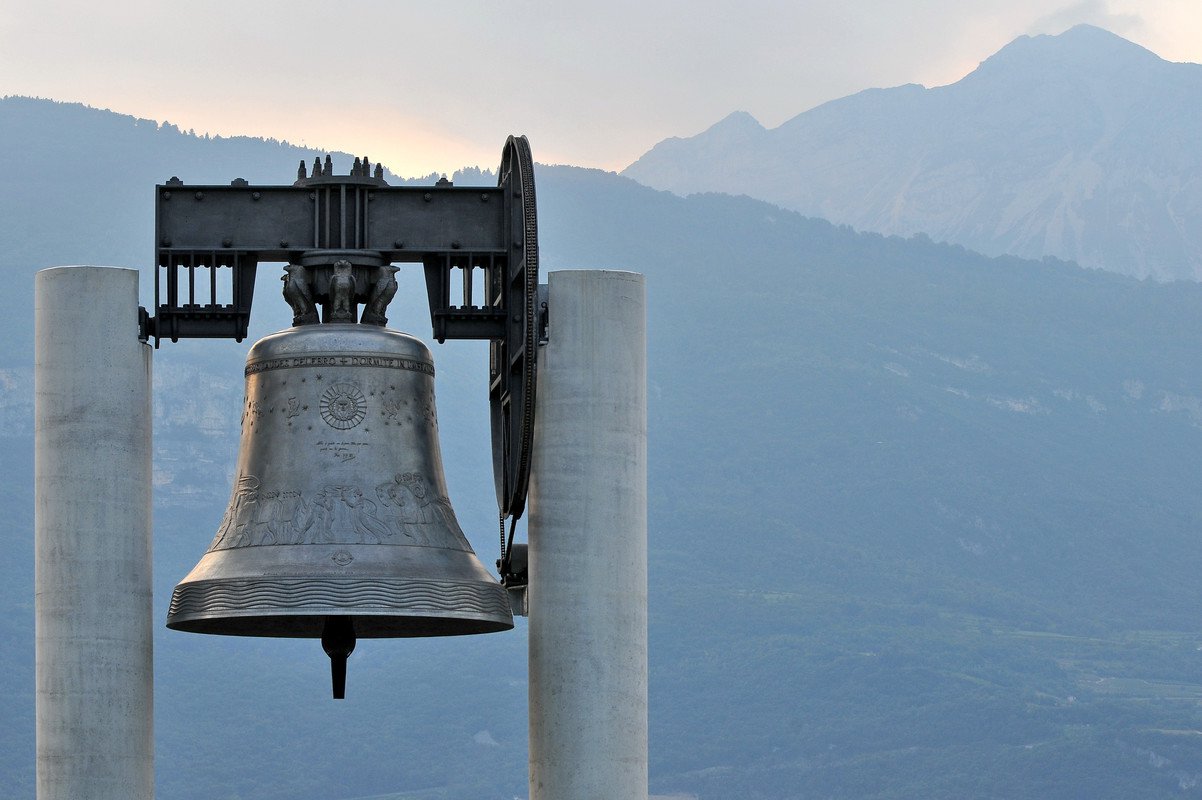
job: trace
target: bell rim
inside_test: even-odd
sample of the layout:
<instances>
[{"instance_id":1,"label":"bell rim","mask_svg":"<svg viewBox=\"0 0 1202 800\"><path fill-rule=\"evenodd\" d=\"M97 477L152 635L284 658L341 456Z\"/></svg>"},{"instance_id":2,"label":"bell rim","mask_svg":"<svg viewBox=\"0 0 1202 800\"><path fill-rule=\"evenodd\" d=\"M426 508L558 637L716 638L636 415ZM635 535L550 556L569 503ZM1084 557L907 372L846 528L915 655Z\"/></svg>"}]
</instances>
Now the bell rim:
<instances>
[{"instance_id":1,"label":"bell rim","mask_svg":"<svg viewBox=\"0 0 1202 800\"><path fill-rule=\"evenodd\" d=\"M414 613L403 615L348 611L332 607L326 610L302 614L289 613L269 614L250 612L234 612L217 615L183 617L167 621L168 629L189 633L262 638L321 638L327 617L348 617L354 620L356 639L429 638L497 633L512 630L515 626L511 616L506 620L452 615L444 612L426 615Z\"/></svg>"},{"instance_id":2,"label":"bell rim","mask_svg":"<svg viewBox=\"0 0 1202 800\"><path fill-rule=\"evenodd\" d=\"M514 624L507 592L500 583L406 578L351 578L260 577L239 579L221 578L180 583L174 589L167 618L167 628L190 632L247 636L319 638L326 617L347 616L356 620L356 636L363 638L403 638L495 632L511 629Z\"/></svg>"}]
</instances>

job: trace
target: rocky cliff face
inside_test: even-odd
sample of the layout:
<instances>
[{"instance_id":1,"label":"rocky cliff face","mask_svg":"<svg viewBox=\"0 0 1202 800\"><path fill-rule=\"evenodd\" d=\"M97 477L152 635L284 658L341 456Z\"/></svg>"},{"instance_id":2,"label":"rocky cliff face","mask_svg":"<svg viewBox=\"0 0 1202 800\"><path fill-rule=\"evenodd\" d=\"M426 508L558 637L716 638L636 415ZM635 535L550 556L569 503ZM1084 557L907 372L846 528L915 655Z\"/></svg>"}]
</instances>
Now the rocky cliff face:
<instances>
[{"instance_id":1,"label":"rocky cliff face","mask_svg":"<svg viewBox=\"0 0 1202 800\"><path fill-rule=\"evenodd\" d=\"M914 85L869 90L808 111L769 131L744 112L733 114L695 138L664 140L623 172L648 186L684 194L708 191L745 194L863 230L902 235L921 233L993 255L1006 253L1032 258L1052 256L1139 277L1202 279L1202 126L1202 65L1168 63L1145 49L1098 28L1082 25L1057 36L1020 37L955 84L929 89Z\"/></svg>"}]
</instances>

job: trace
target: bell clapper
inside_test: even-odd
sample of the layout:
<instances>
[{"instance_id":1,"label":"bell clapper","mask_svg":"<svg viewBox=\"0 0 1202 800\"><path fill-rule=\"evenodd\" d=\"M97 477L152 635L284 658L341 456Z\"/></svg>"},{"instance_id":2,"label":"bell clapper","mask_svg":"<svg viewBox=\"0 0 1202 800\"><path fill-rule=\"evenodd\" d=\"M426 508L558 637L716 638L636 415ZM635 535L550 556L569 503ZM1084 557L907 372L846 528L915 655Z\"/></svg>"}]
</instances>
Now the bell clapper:
<instances>
[{"instance_id":1,"label":"bell clapper","mask_svg":"<svg viewBox=\"0 0 1202 800\"><path fill-rule=\"evenodd\" d=\"M333 699L345 699L345 692L347 659L354 650L356 642L353 622L350 616L340 615L326 617L321 639L322 648L331 660L331 668Z\"/></svg>"}]
</instances>

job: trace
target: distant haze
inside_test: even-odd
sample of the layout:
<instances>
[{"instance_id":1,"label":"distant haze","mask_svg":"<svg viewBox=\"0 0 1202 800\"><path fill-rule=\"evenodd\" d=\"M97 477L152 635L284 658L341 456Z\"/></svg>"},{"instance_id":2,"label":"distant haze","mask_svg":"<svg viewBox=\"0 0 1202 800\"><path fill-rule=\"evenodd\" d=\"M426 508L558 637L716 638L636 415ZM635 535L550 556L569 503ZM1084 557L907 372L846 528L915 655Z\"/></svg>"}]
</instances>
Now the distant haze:
<instances>
[{"instance_id":1,"label":"distant haze","mask_svg":"<svg viewBox=\"0 0 1202 800\"><path fill-rule=\"evenodd\" d=\"M1077 23L1097 24L1175 61L1202 61L1202 5L1193 0L1089 0L1049 3L1045 0L932 0L922 3L765 0L737 3L634 2L630 0L496 3L474 0L443 4L353 0L337 7L308 0L178 4L133 0L120 4L83 3L76 0L9 0L0 10L0 95L25 95L80 102L215 134L250 134L367 155L408 176L469 165L495 166L506 133L527 133L539 161L621 169L662 138L695 133L736 108L745 110L770 127L821 103L868 88L913 83L931 86L952 83L1017 35L1060 32Z\"/></svg>"},{"instance_id":2,"label":"distant haze","mask_svg":"<svg viewBox=\"0 0 1202 800\"><path fill-rule=\"evenodd\" d=\"M923 234L989 254L1009 253L1029 258L1058 257L1139 277L1202 279L1202 157L1196 144L1202 137L1202 65L1169 63L1142 47L1095 26L1082 25L1056 36L1019 37L954 85L930 89L914 85L862 92L805 112L775 128L765 129L750 115L736 112L692 139L666 139L625 170L624 174L652 187L682 194L707 191L743 194L861 230L904 236Z\"/></svg>"}]
</instances>

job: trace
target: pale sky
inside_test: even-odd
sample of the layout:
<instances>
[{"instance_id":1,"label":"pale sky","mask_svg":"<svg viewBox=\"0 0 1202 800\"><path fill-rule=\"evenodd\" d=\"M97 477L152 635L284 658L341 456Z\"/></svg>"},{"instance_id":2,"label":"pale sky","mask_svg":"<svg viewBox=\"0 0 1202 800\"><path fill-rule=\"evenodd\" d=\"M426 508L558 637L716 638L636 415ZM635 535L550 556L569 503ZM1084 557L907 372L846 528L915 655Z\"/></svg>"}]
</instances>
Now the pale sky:
<instances>
[{"instance_id":1,"label":"pale sky","mask_svg":"<svg viewBox=\"0 0 1202 800\"><path fill-rule=\"evenodd\" d=\"M500 0L344 0L337 2L306 0L124 0L120 4L56 0L3 0L0 10L0 95L29 95L94 105L211 134L268 136L307 146L365 154L406 177L472 165L495 167L507 133L528 134L537 161L620 170L664 137L693 135L735 110L746 110L770 128L818 104L870 87L917 83L932 86L956 81L1009 41L1022 34L1057 33L1083 21L1106 28L1174 61L1202 62L1202 0L744 0L737 2L706 0Z\"/></svg>"}]
</instances>

